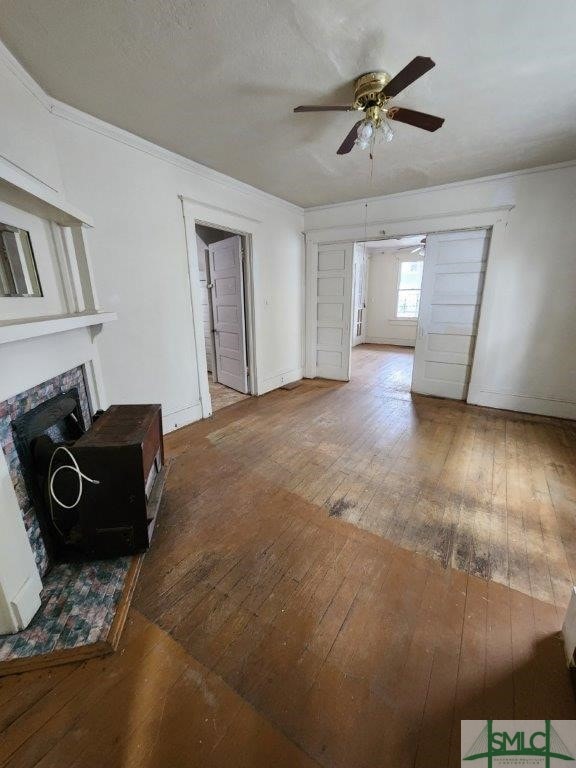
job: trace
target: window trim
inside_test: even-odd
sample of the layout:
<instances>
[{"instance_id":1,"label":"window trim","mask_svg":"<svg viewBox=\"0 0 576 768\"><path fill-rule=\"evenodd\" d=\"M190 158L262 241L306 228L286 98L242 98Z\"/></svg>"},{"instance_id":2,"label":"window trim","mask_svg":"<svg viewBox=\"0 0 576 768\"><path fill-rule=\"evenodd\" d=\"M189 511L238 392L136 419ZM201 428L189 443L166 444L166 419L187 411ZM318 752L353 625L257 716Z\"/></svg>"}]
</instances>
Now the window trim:
<instances>
[{"instance_id":1,"label":"window trim","mask_svg":"<svg viewBox=\"0 0 576 768\"><path fill-rule=\"evenodd\" d=\"M403 323L412 325L417 323L419 315L411 316L398 316L398 302L400 289L401 271L401 264L405 262L424 262L424 255L419 258L415 258L413 254L408 254L404 255L398 254L396 256L397 265L396 272L396 285L394 293L394 315L391 321L398 324ZM422 286L420 286L420 298L421 296ZM413 291L417 289L409 289Z\"/></svg>"}]
</instances>

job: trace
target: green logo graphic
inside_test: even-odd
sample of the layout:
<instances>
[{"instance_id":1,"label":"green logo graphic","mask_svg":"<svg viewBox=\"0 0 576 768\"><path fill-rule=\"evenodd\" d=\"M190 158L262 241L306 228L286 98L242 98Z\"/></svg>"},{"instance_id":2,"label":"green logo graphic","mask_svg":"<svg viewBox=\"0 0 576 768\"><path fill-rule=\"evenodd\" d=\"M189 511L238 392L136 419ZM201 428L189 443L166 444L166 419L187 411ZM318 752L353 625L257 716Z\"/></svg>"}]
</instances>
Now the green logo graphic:
<instances>
[{"instance_id":1,"label":"green logo graphic","mask_svg":"<svg viewBox=\"0 0 576 768\"><path fill-rule=\"evenodd\" d=\"M488 768L493 768L493 760L510 756L517 757L523 756L533 758L539 758L544 761L545 768L550 768L552 759L567 761L575 761L574 757L552 725L550 720L543 720L544 726L543 730L526 731L520 730L514 732L500 731L494 729L492 720L487 720L486 725L463 758L466 762L483 758L488 760Z\"/></svg>"}]
</instances>

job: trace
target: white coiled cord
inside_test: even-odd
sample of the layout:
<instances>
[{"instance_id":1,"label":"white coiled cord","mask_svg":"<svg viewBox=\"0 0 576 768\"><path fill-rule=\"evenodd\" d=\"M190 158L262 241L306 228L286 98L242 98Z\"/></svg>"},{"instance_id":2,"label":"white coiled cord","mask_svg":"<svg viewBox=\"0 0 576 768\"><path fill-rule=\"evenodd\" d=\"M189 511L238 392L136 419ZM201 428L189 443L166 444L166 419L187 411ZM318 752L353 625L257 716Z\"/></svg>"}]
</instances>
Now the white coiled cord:
<instances>
[{"instance_id":1,"label":"white coiled cord","mask_svg":"<svg viewBox=\"0 0 576 768\"><path fill-rule=\"evenodd\" d=\"M51 456L48 473L49 483L49 497L50 513L54 526L64 539L64 535L55 521L53 509L53 500L61 507L65 509L74 509L79 503L82 497L84 480L97 485L100 481L89 477L80 470L77 460L68 448L64 446L58 446ZM54 489L54 481L59 472L64 470L70 470L76 473L79 485L76 499L72 504L68 505L62 502L57 496ZM52 474L52 467L56 454L60 451L66 452L73 464L60 465Z\"/></svg>"}]
</instances>

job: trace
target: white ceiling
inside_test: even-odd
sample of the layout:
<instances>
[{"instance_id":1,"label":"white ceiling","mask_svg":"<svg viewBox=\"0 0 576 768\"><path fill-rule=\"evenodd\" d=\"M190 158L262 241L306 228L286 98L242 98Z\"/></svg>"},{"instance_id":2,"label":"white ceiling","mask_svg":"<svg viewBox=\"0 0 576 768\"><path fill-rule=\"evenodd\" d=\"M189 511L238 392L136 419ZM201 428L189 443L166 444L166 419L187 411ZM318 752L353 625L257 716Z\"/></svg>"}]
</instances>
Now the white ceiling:
<instances>
[{"instance_id":1,"label":"white ceiling","mask_svg":"<svg viewBox=\"0 0 576 768\"><path fill-rule=\"evenodd\" d=\"M206 165L301 205L309 206L399 191L576 158L576 3L572 0L395 0L98 0L92 3L75 0L0 0L0 36L35 78L54 97ZM304 103L337 103L351 100L353 79L367 70L382 68L394 74L416 55L432 56L438 66L400 95L395 103L446 117L446 125L433 135L406 125L397 125L395 141L378 146L371 179L368 155L357 150L341 158L335 151L357 118L357 113L292 114L292 107Z\"/></svg>"}]
</instances>

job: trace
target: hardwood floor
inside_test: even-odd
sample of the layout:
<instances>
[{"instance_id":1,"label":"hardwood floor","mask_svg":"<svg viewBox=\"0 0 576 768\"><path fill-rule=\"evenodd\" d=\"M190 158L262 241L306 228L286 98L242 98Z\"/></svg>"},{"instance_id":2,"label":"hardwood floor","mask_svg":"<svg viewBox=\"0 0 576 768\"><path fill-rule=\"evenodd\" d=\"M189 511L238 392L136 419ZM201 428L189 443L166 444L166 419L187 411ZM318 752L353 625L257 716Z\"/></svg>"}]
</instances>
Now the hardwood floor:
<instances>
[{"instance_id":1,"label":"hardwood floor","mask_svg":"<svg viewBox=\"0 0 576 768\"><path fill-rule=\"evenodd\" d=\"M169 436L167 446L174 463L152 550L146 558L122 649L112 657L4 679L0 684L0 765L70 768L137 766L146 768L367 766L459 766L460 718L576 718L576 709L558 635L574 566L575 424L482 409L440 400L411 397L407 387L411 363L410 351L367 346L354 350L353 379L349 384L315 381L247 401Z\"/></svg>"}]
</instances>

